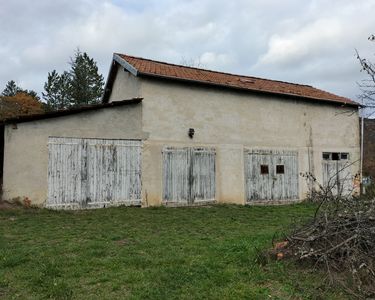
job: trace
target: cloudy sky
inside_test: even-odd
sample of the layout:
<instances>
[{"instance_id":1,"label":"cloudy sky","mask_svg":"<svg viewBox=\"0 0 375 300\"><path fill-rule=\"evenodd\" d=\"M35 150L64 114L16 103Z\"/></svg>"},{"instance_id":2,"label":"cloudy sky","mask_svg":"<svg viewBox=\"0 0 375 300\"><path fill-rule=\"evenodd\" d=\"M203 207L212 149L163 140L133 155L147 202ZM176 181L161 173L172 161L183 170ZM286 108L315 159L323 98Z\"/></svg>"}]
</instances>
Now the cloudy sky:
<instances>
[{"instance_id":1,"label":"cloudy sky","mask_svg":"<svg viewBox=\"0 0 375 300\"><path fill-rule=\"evenodd\" d=\"M77 47L86 52L97 61L101 72L106 78L113 52L117 52L175 63L193 60L206 68L234 73L307 84L355 99L360 92L356 83L364 78L356 59L355 48L364 56L374 60L375 44L368 41L368 36L375 32L375 0L303 0L232 0L111 0L0 0L0 90L4 87L7 81L13 79L21 86L41 93L49 71L55 69L60 72L69 68L68 62Z\"/></svg>"}]
</instances>

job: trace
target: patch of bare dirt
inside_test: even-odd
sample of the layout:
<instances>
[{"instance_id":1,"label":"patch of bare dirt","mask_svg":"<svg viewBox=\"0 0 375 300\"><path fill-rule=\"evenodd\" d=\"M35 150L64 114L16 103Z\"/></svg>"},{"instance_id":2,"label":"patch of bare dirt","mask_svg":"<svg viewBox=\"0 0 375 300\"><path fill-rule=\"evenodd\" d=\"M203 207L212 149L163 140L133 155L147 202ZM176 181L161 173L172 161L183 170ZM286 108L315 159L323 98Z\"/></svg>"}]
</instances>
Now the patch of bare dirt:
<instances>
[{"instance_id":1,"label":"patch of bare dirt","mask_svg":"<svg viewBox=\"0 0 375 300\"><path fill-rule=\"evenodd\" d=\"M0 210L7 210L12 209L19 208L19 205L2 200L0 200Z\"/></svg>"},{"instance_id":2,"label":"patch of bare dirt","mask_svg":"<svg viewBox=\"0 0 375 300\"><path fill-rule=\"evenodd\" d=\"M128 239L123 239L121 240L117 240L116 243L121 246L127 246L133 243L132 242L132 241Z\"/></svg>"}]
</instances>

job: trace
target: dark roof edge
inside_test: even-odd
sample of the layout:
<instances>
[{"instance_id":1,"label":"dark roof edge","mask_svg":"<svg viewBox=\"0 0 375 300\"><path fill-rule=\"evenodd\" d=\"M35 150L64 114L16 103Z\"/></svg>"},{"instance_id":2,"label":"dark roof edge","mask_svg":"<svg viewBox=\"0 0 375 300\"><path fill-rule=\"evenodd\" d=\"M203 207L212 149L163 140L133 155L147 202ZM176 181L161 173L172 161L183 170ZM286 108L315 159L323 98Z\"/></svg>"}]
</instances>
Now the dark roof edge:
<instances>
[{"instance_id":1,"label":"dark roof edge","mask_svg":"<svg viewBox=\"0 0 375 300\"><path fill-rule=\"evenodd\" d=\"M134 98L128 100L116 101L109 103L104 103L93 105L83 106L75 108L63 110L48 112L41 114L25 115L7 119L3 120L0 124L10 124L27 122L40 120L53 118L65 116L72 115L84 112L91 111L108 108L127 105L135 104L139 104L144 98Z\"/></svg>"},{"instance_id":2,"label":"dark roof edge","mask_svg":"<svg viewBox=\"0 0 375 300\"><path fill-rule=\"evenodd\" d=\"M137 76L138 72L138 70L132 65L124 59L117 53L114 53L113 56L113 60L120 64L120 65L126 69L135 76Z\"/></svg>"},{"instance_id":3,"label":"dark roof edge","mask_svg":"<svg viewBox=\"0 0 375 300\"><path fill-rule=\"evenodd\" d=\"M101 98L101 103L108 103L110 94L111 92L115 77L115 73L117 72L118 64L112 59L108 74L104 87L103 94Z\"/></svg>"},{"instance_id":4,"label":"dark roof edge","mask_svg":"<svg viewBox=\"0 0 375 300\"><path fill-rule=\"evenodd\" d=\"M103 104L104 103L108 103L110 95L112 91L113 84L115 79L118 67L119 65L135 76L137 76L138 72L138 70L121 57L119 54L115 53L114 52L111 64L106 83L105 82L104 92L101 100Z\"/></svg>"},{"instance_id":5,"label":"dark roof edge","mask_svg":"<svg viewBox=\"0 0 375 300\"><path fill-rule=\"evenodd\" d=\"M212 82L203 81L188 79L169 76L157 75L159 74L146 73L138 71L138 76L143 77L147 77L165 79L181 82L185 82L194 83L202 85L208 85L216 87L221 87L227 89L231 89L243 91L251 93L257 93L271 95L280 95L289 97L293 98L309 100L318 100L324 103L330 103L339 105L344 106L358 107L362 107L362 105L352 100L353 103L339 101L323 98L308 97L301 95L287 93L275 92L263 90L254 90L247 88L243 88L235 86L220 84Z\"/></svg>"}]
</instances>

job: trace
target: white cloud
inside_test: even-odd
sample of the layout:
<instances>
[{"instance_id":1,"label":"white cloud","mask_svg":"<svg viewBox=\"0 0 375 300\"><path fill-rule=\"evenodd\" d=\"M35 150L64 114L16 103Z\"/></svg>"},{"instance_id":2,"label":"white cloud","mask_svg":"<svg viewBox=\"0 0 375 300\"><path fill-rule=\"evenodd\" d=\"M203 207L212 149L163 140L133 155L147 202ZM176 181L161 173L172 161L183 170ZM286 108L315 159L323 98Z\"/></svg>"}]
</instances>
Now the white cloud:
<instances>
[{"instance_id":1,"label":"white cloud","mask_svg":"<svg viewBox=\"0 0 375 300\"><path fill-rule=\"evenodd\" d=\"M366 38L375 29L375 21L369 13L375 9L374 0L362 0L360 5L356 2L345 0L324 1L320 0L303 1L297 0L278 1L274 0L235 1L213 0L111 0L36 0L32 2L26 0L2 1L0 13L0 35L2 39L0 46L0 91L8 80L14 79L27 88L41 92L48 72L54 69L61 71L68 68L67 62L77 46L94 58L98 63L101 72L106 76L113 51L178 63L184 58L198 60L207 68L231 72L311 84L351 97L359 92L354 83L361 78L354 54L354 48L358 48L363 55L369 55L373 49Z\"/></svg>"},{"instance_id":2,"label":"white cloud","mask_svg":"<svg viewBox=\"0 0 375 300\"><path fill-rule=\"evenodd\" d=\"M297 31L287 35L282 36L278 34L271 36L269 43L269 48L266 54L262 55L259 60L259 64L271 64L278 65L281 67L286 67L295 65L301 62L313 59L317 56L327 55L330 52L335 52L336 45L339 45L344 35L343 28L337 19L322 19L316 21Z\"/></svg>"},{"instance_id":3,"label":"white cloud","mask_svg":"<svg viewBox=\"0 0 375 300\"><path fill-rule=\"evenodd\" d=\"M361 80L358 63L355 56L355 48L359 49L363 55L369 56L375 48L366 40L374 27L375 23L371 17L366 17L369 11L375 9L375 3L371 1L363 1L360 6L348 1L334 1L328 2L318 1L312 1L300 19L285 20L280 30L275 31L269 39L266 51L260 55L251 70L261 75L271 74L278 79L310 84L348 97L355 98L359 92L356 82Z\"/></svg>"},{"instance_id":4,"label":"white cloud","mask_svg":"<svg viewBox=\"0 0 375 300\"><path fill-rule=\"evenodd\" d=\"M203 66L210 66L211 68L220 69L226 69L234 63L234 58L227 54L218 53L210 52L206 52L201 55L200 60Z\"/></svg>"}]
</instances>

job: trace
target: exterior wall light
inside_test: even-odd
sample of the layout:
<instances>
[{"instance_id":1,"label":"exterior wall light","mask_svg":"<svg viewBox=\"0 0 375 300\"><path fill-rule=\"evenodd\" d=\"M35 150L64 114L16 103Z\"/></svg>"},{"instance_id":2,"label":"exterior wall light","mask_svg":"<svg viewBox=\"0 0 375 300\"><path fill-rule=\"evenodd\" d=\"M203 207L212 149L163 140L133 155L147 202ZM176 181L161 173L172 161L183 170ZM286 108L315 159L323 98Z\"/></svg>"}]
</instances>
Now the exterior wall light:
<instances>
[{"instance_id":1,"label":"exterior wall light","mask_svg":"<svg viewBox=\"0 0 375 300\"><path fill-rule=\"evenodd\" d=\"M188 134L191 139L193 138L195 132L194 128L189 128Z\"/></svg>"}]
</instances>

